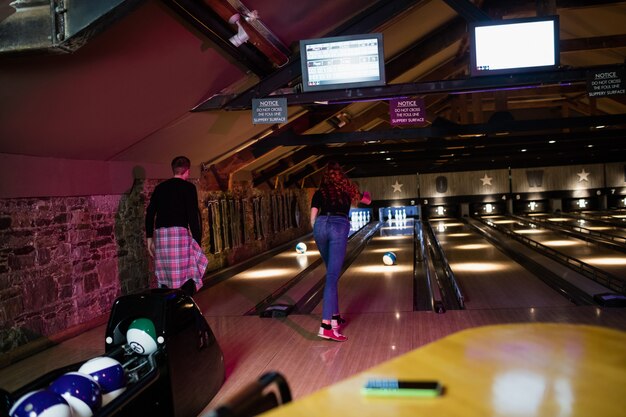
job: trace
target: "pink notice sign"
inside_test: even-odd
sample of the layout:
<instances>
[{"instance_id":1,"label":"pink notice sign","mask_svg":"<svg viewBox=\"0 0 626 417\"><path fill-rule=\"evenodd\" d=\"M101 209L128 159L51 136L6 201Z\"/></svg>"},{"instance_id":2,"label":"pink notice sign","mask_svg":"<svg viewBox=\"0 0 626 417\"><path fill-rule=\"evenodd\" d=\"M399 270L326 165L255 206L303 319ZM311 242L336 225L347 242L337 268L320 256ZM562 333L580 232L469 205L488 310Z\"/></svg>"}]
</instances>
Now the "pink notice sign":
<instances>
[{"instance_id":1,"label":"pink notice sign","mask_svg":"<svg viewBox=\"0 0 626 417\"><path fill-rule=\"evenodd\" d=\"M389 101L390 113L390 119L391 125L422 124L426 122L424 104L423 99L417 98L408 98L406 99L393 99Z\"/></svg>"}]
</instances>

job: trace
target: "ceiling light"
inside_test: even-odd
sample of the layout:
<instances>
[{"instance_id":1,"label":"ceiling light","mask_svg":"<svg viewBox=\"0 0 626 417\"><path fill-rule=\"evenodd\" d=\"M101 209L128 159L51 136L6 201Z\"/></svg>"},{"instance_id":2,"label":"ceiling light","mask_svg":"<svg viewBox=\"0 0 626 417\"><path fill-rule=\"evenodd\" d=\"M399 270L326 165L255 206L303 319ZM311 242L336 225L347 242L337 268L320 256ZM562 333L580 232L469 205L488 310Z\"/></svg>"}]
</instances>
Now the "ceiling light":
<instances>
[{"instance_id":1,"label":"ceiling light","mask_svg":"<svg viewBox=\"0 0 626 417\"><path fill-rule=\"evenodd\" d=\"M548 142L549 144L553 144L557 142L554 140L549 140Z\"/></svg>"},{"instance_id":2,"label":"ceiling light","mask_svg":"<svg viewBox=\"0 0 626 417\"><path fill-rule=\"evenodd\" d=\"M483 137L486 135L483 133L479 133L475 134L459 134L458 137L461 138L472 138Z\"/></svg>"}]
</instances>

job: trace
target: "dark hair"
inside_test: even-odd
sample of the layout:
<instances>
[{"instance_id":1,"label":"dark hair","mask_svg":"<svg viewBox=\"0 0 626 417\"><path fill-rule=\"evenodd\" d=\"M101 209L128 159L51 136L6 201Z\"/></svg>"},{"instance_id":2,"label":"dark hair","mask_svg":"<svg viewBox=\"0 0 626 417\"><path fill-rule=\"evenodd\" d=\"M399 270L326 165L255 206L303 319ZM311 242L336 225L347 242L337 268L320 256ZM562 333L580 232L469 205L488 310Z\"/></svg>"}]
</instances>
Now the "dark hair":
<instances>
[{"instance_id":1,"label":"dark hair","mask_svg":"<svg viewBox=\"0 0 626 417\"><path fill-rule=\"evenodd\" d=\"M320 185L320 191L324 198L334 203L341 203L346 204L358 201L360 196L359 189L347 176L344 172L339 163L333 161L328 163Z\"/></svg>"},{"instance_id":2,"label":"dark hair","mask_svg":"<svg viewBox=\"0 0 626 417\"><path fill-rule=\"evenodd\" d=\"M191 165L190 161L187 157L183 156L177 156L172 160L171 164L172 170L175 175L180 175L184 173L185 171L189 170Z\"/></svg>"}]
</instances>

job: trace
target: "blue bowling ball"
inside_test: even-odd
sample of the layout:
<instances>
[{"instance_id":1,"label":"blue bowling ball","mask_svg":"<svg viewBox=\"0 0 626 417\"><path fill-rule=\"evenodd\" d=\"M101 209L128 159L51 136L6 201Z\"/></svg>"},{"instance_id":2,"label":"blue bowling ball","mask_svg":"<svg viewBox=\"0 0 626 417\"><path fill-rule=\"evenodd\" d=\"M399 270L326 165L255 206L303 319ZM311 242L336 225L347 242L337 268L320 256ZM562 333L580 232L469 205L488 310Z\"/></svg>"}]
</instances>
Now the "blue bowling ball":
<instances>
[{"instance_id":1,"label":"blue bowling ball","mask_svg":"<svg viewBox=\"0 0 626 417\"><path fill-rule=\"evenodd\" d=\"M386 252L383 256L383 263L388 266L396 264L397 258L394 252L388 251L390 252Z\"/></svg>"},{"instance_id":2,"label":"blue bowling ball","mask_svg":"<svg viewBox=\"0 0 626 417\"><path fill-rule=\"evenodd\" d=\"M100 386L103 398L103 405L105 405L118 396L126 389L127 380L123 366L114 358L104 356L91 359L82 364L78 371L82 373L90 375Z\"/></svg>"},{"instance_id":3,"label":"blue bowling ball","mask_svg":"<svg viewBox=\"0 0 626 417\"><path fill-rule=\"evenodd\" d=\"M24 395L17 400L9 412L9 417L72 417L70 406L66 400L61 396L49 390L39 389L41 390L32 391Z\"/></svg>"},{"instance_id":4,"label":"blue bowling ball","mask_svg":"<svg viewBox=\"0 0 626 417\"><path fill-rule=\"evenodd\" d=\"M307 251L307 247L305 243L301 242L299 242L296 246L296 251L298 254L302 254L306 252Z\"/></svg>"},{"instance_id":5,"label":"blue bowling ball","mask_svg":"<svg viewBox=\"0 0 626 417\"><path fill-rule=\"evenodd\" d=\"M69 372L57 378L50 385L48 389L62 396L69 403L73 417L89 417L101 407L102 403L102 396L100 387L96 381L89 375L77 372Z\"/></svg>"}]
</instances>

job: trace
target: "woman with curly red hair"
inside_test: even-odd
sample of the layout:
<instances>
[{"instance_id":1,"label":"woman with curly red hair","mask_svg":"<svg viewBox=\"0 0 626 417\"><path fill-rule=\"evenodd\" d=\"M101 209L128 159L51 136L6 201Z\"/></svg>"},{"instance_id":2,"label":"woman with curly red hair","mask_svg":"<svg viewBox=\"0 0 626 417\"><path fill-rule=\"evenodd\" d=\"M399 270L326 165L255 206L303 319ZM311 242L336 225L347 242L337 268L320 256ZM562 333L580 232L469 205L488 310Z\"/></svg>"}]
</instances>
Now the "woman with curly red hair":
<instances>
[{"instance_id":1,"label":"woman with curly red hair","mask_svg":"<svg viewBox=\"0 0 626 417\"><path fill-rule=\"evenodd\" d=\"M327 167L318 190L313 195L311 206L311 220L314 238L321 256L326 266L326 280L324 289L323 300L322 322L318 335L323 338L338 341L344 341L348 339L340 332L340 324L345 322L340 316L338 303L337 284L344 261L350 227L350 222L348 216L351 205L360 201L367 204L372 201L368 192L361 194L357 185L350 180L337 162L330 162Z\"/></svg>"}]
</instances>

